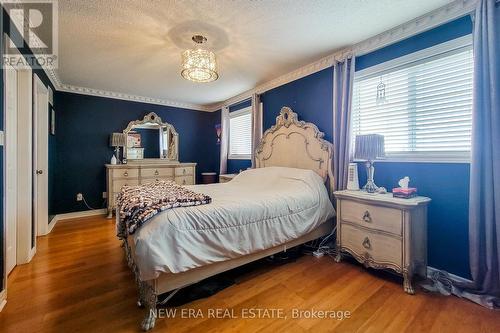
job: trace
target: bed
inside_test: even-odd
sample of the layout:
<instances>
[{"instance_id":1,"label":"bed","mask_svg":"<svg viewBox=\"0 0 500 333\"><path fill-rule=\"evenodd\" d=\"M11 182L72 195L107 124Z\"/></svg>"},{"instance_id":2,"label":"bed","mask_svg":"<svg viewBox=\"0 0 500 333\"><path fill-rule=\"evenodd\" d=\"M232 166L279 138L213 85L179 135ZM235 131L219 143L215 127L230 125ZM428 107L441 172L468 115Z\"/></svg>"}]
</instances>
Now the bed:
<instances>
[{"instance_id":1,"label":"bed","mask_svg":"<svg viewBox=\"0 0 500 333\"><path fill-rule=\"evenodd\" d=\"M332 172L331 168L332 146L314 124L300 121L290 108L283 107L276 120L276 124L266 131L256 151L256 169L244 171L228 183L188 186L191 190L208 195L212 198L211 204L189 207L183 207L167 210L153 217L132 235L124 239L123 245L128 263L134 273L139 292L138 304L146 306L148 311L140 326L144 330L150 330L155 324L158 295L171 291L171 297L179 289L214 275L332 233L334 212L331 202Z\"/></svg>"}]
</instances>

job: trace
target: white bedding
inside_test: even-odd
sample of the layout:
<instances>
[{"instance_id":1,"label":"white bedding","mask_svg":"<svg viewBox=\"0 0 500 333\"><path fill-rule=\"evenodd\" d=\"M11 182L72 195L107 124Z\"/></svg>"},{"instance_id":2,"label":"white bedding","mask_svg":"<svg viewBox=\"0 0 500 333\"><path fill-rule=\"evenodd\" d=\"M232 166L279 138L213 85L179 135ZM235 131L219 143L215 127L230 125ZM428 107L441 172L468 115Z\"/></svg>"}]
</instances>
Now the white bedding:
<instances>
[{"instance_id":1,"label":"white bedding","mask_svg":"<svg viewBox=\"0 0 500 333\"><path fill-rule=\"evenodd\" d=\"M192 190L212 196L212 203L200 206L176 208L162 212L148 221L132 236L135 243L135 253L142 280L155 279L162 272L178 273L209 264L226 260L253 253L282 244L308 233L327 220L334 216L335 212L327 193L323 180L314 171L279 167L270 167L244 171L228 183L188 186Z\"/></svg>"}]
</instances>

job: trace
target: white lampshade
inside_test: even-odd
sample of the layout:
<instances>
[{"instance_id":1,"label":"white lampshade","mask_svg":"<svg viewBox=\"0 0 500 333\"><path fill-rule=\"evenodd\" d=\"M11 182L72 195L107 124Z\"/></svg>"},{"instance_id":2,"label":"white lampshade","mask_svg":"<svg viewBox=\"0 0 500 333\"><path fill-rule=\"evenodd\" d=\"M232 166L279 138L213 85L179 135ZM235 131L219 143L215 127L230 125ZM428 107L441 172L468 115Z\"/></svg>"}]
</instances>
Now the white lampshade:
<instances>
[{"instance_id":1,"label":"white lampshade","mask_svg":"<svg viewBox=\"0 0 500 333\"><path fill-rule=\"evenodd\" d=\"M112 133L110 136L110 147L121 147L125 146L125 135L122 133Z\"/></svg>"},{"instance_id":2,"label":"white lampshade","mask_svg":"<svg viewBox=\"0 0 500 333\"><path fill-rule=\"evenodd\" d=\"M357 135L355 141L355 157L356 159L372 161L376 160L376 159L385 157L385 153L384 136L377 134L369 134L365 135Z\"/></svg>"}]
</instances>

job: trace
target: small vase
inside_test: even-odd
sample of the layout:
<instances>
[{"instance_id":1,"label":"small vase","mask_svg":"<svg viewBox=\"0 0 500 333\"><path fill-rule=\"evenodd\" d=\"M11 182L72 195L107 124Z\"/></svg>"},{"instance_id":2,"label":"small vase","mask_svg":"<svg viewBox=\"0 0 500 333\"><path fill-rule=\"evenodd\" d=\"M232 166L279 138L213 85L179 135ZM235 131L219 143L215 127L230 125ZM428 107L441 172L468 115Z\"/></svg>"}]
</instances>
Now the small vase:
<instances>
[{"instance_id":1,"label":"small vase","mask_svg":"<svg viewBox=\"0 0 500 333\"><path fill-rule=\"evenodd\" d=\"M113 153L113 155L111 159L111 163L112 165L116 165L117 163L117 159Z\"/></svg>"}]
</instances>

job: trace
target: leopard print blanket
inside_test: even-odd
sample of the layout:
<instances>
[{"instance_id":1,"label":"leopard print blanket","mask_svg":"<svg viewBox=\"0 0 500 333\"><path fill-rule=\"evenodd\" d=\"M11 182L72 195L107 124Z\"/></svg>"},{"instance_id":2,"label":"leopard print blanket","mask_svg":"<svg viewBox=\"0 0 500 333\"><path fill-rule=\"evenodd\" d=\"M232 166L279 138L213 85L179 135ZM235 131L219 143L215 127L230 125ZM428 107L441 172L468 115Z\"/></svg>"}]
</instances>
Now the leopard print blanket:
<instances>
[{"instance_id":1,"label":"leopard print blanket","mask_svg":"<svg viewBox=\"0 0 500 333\"><path fill-rule=\"evenodd\" d=\"M132 234L147 221L161 212L168 209L206 204L211 203L211 198L206 195L194 192L171 181L156 181L151 183L134 186L124 186L119 193L117 200L117 205L119 213L117 225L117 234L120 239L126 238L128 234Z\"/></svg>"}]
</instances>

